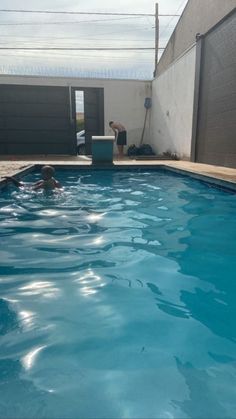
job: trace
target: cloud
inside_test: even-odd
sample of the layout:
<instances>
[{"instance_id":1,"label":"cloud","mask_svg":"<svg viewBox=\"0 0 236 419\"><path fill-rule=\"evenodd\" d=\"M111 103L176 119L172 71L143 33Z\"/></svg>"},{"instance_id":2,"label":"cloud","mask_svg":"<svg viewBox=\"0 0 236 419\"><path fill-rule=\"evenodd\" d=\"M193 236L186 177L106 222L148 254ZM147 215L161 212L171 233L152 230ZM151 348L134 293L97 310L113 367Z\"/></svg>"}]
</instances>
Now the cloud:
<instances>
[{"instance_id":1,"label":"cloud","mask_svg":"<svg viewBox=\"0 0 236 419\"><path fill-rule=\"evenodd\" d=\"M127 47L154 47L155 30L153 17L139 17L88 15L9 13L0 12L0 24L10 24L1 26L1 45L15 47L58 47L63 48L84 47L88 48L99 47L120 48ZM1 50L1 71L5 73L32 74L64 75L83 76L92 75L99 77L128 77L151 78L153 73L154 63L154 51L53 51L7 51ZM39 7L37 0L27 0L19 2L18 0L1 0L0 9L17 9L67 11L80 11L122 13L154 13L155 3L150 0L122 0L118 3L114 0L110 1L108 7L106 1L89 0L79 3L74 0L41 0ZM160 21L160 46L164 46L168 40L178 18L169 18L162 17ZM159 0L159 13L175 13L182 10L187 0Z\"/></svg>"}]
</instances>

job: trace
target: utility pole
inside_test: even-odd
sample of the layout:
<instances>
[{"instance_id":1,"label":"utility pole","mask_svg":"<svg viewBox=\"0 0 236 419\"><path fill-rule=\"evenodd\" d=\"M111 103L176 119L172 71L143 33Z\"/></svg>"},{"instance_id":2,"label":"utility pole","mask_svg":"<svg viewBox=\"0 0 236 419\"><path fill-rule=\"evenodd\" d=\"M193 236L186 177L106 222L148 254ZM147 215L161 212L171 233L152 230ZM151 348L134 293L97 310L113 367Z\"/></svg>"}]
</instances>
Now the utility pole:
<instances>
[{"instance_id":1,"label":"utility pole","mask_svg":"<svg viewBox=\"0 0 236 419\"><path fill-rule=\"evenodd\" d=\"M153 76L156 77L157 67L158 61L159 43L159 18L158 3L156 3L155 6L155 64L154 69Z\"/></svg>"}]
</instances>

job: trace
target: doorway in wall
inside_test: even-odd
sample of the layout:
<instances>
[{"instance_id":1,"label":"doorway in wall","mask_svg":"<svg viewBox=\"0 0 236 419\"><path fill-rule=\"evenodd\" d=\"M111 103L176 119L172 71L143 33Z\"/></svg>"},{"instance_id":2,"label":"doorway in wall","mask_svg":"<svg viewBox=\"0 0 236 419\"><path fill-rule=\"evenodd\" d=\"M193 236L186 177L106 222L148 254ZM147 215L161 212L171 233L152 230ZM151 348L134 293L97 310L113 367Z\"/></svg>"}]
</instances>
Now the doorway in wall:
<instances>
[{"instance_id":1,"label":"doorway in wall","mask_svg":"<svg viewBox=\"0 0 236 419\"><path fill-rule=\"evenodd\" d=\"M72 89L72 102L73 106L76 129L77 153L82 154L91 155L92 136L97 135L99 136L104 135L104 88L84 88L76 87Z\"/></svg>"},{"instance_id":2,"label":"doorway in wall","mask_svg":"<svg viewBox=\"0 0 236 419\"><path fill-rule=\"evenodd\" d=\"M76 120L76 136L77 154L80 155L84 155L86 154L85 145L85 139L84 112L84 91L82 90L76 90L75 93L75 100Z\"/></svg>"}]
</instances>

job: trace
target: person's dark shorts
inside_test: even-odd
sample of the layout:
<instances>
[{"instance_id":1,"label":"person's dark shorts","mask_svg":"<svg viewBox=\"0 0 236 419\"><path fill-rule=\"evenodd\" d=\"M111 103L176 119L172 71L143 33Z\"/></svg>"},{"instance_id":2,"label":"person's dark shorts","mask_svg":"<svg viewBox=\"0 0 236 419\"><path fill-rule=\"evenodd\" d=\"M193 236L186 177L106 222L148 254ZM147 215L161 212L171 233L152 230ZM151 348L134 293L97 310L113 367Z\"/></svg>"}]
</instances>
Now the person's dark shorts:
<instances>
[{"instance_id":1,"label":"person's dark shorts","mask_svg":"<svg viewBox=\"0 0 236 419\"><path fill-rule=\"evenodd\" d=\"M117 141L117 145L126 145L127 143L127 132L125 131L120 132L118 134Z\"/></svg>"}]
</instances>

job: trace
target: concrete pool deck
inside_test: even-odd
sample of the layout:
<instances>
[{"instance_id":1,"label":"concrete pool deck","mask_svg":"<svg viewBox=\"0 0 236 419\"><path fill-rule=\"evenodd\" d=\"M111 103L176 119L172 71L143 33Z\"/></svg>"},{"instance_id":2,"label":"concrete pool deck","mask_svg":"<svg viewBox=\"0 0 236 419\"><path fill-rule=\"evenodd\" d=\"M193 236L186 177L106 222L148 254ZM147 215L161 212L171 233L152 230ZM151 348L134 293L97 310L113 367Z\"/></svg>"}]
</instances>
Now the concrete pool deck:
<instances>
[{"instance_id":1,"label":"concrete pool deck","mask_svg":"<svg viewBox=\"0 0 236 419\"><path fill-rule=\"evenodd\" d=\"M123 160L117 160L115 157L114 162L114 167L126 168L144 167L152 167L164 166L175 171L179 171L183 173L194 175L196 177L203 177L207 180L215 180L221 182L225 182L236 190L236 169L199 163L195 163L187 161L159 160L135 160L127 158ZM17 158L16 157L9 159L0 157L0 182L4 180L4 176L13 176L18 174L22 171L35 165L40 165L49 164L54 166L58 166L87 167L93 166L90 158L83 156L55 156L51 157L39 156L24 156Z\"/></svg>"}]
</instances>

